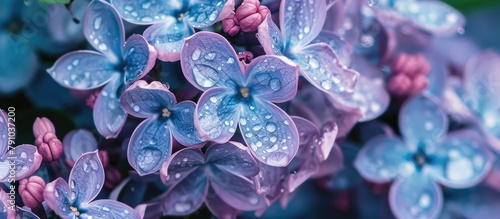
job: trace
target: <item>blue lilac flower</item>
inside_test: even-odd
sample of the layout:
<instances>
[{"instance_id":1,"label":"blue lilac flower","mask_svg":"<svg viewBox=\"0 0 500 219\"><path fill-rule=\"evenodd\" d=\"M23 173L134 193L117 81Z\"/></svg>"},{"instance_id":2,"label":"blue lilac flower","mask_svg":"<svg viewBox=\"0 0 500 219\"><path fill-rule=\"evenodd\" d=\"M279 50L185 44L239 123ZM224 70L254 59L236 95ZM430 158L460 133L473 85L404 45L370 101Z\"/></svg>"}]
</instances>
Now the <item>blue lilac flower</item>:
<instances>
[{"instance_id":1,"label":"blue lilac flower","mask_svg":"<svg viewBox=\"0 0 500 219\"><path fill-rule=\"evenodd\" d=\"M70 89L83 90L95 89L104 86L95 103L93 116L95 125L100 134L108 138L117 136L126 119L126 114L120 106L119 97L124 87L141 78L151 70L156 60L156 52L141 35L133 35L126 42L123 24L115 9L107 3L99 0L95 0L88 7L83 20L84 33L88 41L98 52L85 50L72 52L60 57L53 66L46 71L60 84Z\"/></svg>"},{"instance_id":2,"label":"blue lilac flower","mask_svg":"<svg viewBox=\"0 0 500 219\"><path fill-rule=\"evenodd\" d=\"M338 96L347 96L352 93L359 74L353 70L347 69L339 59L335 51L327 43L311 43L318 35L322 29L326 16L327 10L332 4L327 4L325 0L311 1L300 1L284 0L281 2L280 15L280 24L281 30L273 23L270 14L259 27L258 34L259 40L267 54L283 55L289 58L299 65L301 74L312 84L325 92Z\"/></svg>"},{"instance_id":3,"label":"blue lilac flower","mask_svg":"<svg viewBox=\"0 0 500 219\"><path fill-rule=\"evenodd\" d=\"M15 174L14 179L19 180L24 178L30 175L34 172L39 168L42 161L42 156L37 152L37 148L35 146L28 144L24 144L16 146L12 145L12 142L16 142L15 141L11 133L16 133L11 131L14 126L11 125L15 123L8 124L9 122L7 115L4 111L0 109L0 178L0 182L12 182L11 173L11 168L15 168ZM11 166L13 161L15 166Z\"/></svg>"},{"instance_id":4,"label":"blue lilac flower","mask_svg":"<svg viewBox=\"0 0 500 219\"><path fill-rule=\"evenodd\" d=\"M83 154L75 163L70 173L68 181L60 178L48 183L44 191L44 198L47 204L56 214L62 218L112 218L135 219L141 218L137 211L126 205L117 201L108 199L94 200L101 190L104 183L104 169L96 151Z\"/></svg>"},{"instance_id":5,"label":"blue lilac flower","mask_svg":"<svg viewBox=\"0 0 500 219\"><path fill-rule=\"evenodd\" d=\"M161 165L170 155L172 151L172 135L180 144L188 146L198 145L205 141L199 134L194 124L195 103L191 101L185 101L177 103L175 96L168 90L164 84L156 81L149 84L146 81L140 80L131 85L122 95L120 102L122 107L129 114L141 118L147 118L142 123L138 125L131 137L129 143L127 156L130 164L141 175L149 174L155 172L160 169Z\"/></svg>"},{"instance_id":6,"label":"blue lilac flower","mask_svg":"<svg viewBox=\"0 0 500 219\"><path fill-rule=\"evenodd\" d=\"M245 211L255 210L268 205L268 200L256 192L255 186L249 178L259 173L259 167L258 163L251 155L248 148L241 144L236 142L228 142L223 144L215 144L209 147L204 154L200 149L187 148L179 151L164 163L160 171L161 179L169 188L164 197L163 206L164 213L167 215L186 215L195 211L205 202L208 208L216 215L220 217L229 213L234 209Z\"/></svg>"},{"instance_id":7,"label":"blue lilac flower","mask_svg":"<svg viewBox=\"0 0 500 219\"><path fill-rule=\"evenodd\" d=\"M149 43L154 46L158 53L158 58L163 61L178 61L180 57L179 53L181 49L184 38L188 37L195 33L194 28L203 28L208 27L228 16L232 11L234 7L234 0L214 0L210 1L204 0L147 0L143 1L125 0L112 0L111 2L119 12L123 19L135 24L144 25L148 25L152 24L143 34Z\"/></svg>"},{"instance_id":8,"label":"blue lilac flower","mask_svg":"<svg viewBox=\"0 0 500 219\"><path fill-rule=\"evenodd\" d=\"M450 188L466 188L477 184L485 177L492 165L492 157L481 135L471 130L461 130L452 132L445 136L448 128L448 121L446 115L433 97L424 94L415 97L407 102L401 109L399 123L403 139L391 136L376 137L364 145L357 157L354 164L359 173L367 180L380 183L395 180L389 192L389 199L392 212L399 218L436 218L441 212L443 199L443 195L438 183Z\"/></svg>"},{"instance_id":9,"label":"blue lilac flower","mask_svg":"<svg viewBox=\"0 0 500 219\"><path fill-rule=\"evenodd\" d=\"M207 32L200 32L185 40L181 55L181 64L184 75L191 84L200 90L205 91L198 101L195 113L195 124L205 138L220 143L227 142L235 134L238 123L243 138L257 159L271 166L286 166L296 154L299 144L299 137L295 125L290 117L282 110L271 102L284 102L292 99L297 91L298 75L298 67L285 58L274 56L262 56L255 59L248 65L239 62L235 52L227 41L220 35Z\"/></svg>"}]
</instances>

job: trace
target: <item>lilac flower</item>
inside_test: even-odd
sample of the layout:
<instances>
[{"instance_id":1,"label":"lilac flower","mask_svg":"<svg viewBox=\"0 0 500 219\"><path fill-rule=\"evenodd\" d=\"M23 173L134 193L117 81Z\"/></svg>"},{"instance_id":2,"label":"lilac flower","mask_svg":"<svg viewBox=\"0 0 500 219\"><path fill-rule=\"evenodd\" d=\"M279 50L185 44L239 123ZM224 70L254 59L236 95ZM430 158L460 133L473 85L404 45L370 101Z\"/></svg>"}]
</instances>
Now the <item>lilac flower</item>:
<instances>
[{"instance_id":1,"label":"lilac flower","mask_svg":"<svg viewBox=\"0 0 500 219\"><path fill-rule=\"evenodd\" d=\"M204 140L198 133L195 127L194 122L195 103L191 101L185 101L177 103L175 96L161 83L156 81L149 84L146 81L140 80L131 85L122 95L120 102L122 107L128 114L141 118L147 118L136 128L129 141L127 157L130 164L140 175L150 174L160 169L161 165L170 155L172 151L172 134L177 141L183 145L190 146L202 143Z\"/></svg>"},{"instance_id":2,"label":"lilac flower","mask_svg":"<svg viewBox=\"0 0 500 219\"><path fill-rule=\"evenodd\" d=\"M104 171L96 150L82 155L76 162L71 171L68 182L61 178L59 178L47 184L44 193L44 198L48 206L55 211L56 214L62 218L125 218L129 219L136 218L140 218L139 214L132 208L122 203L112 200L99 200L93 201L100 191L104 183Z\"/></svg>"},{"instance_id":3,"label":"lilac flower","mask_svg":"<svg viewBox=\"0 0 500 219\"><path fill-rule=\"evenodd\" d=\"M497 118L500 107L498 101L500 89L500 78L498 72L500 65L500 56L496 53L492 51L488 51L478 54L470 59L465 68L464 77L462 82L449 80L450 88L445 93L444 98L451 104L448 109L454 116L458 116L464 121L468 120L478 124L480 128L486 135L492 147L498 150L500 147L500 123Z\"/></svg>"},{"instance_id":4,"label":"lilac flower","mask_svg":"<svg viewBox=\"0 0 500 219\"><path fill-rule=\"evenodd\" d=\"M95 138L92 133L88 131L83 129L78 129L80 130L75 130L70 132L64 137L63 142L63 149L66 163L70 166L73 166L75 162L79 157L85 153L90 152L97 150L98 144Z\"/></svg>"},{"instance_id":5,"label":"lilac flower","mask_svg":"<svg viewBox=\"0 0 500 219\"><path fill-rule=\"evenodd\" d=\"M451 188L464 188L472 186L478 183L486 176L492 165L492 158L481 136L470 130L464 130L453 132L444 137L448 127L447 117L433 98L424 94L413 98L402 107L399 123L404 142L400 138L386 136L375 138L368 142L359 153L354 163L356 168L365 179L375 182L388 182L395 179L395 183L391 187L389 194L390 205L393 212L398 218L436 218L441 211L443 198L441 189L436 182Z\"/></svg>"},{"instance_id":6,"label":"lilac flower","mask_svg":"<svg viewBox=\"0 0 500 219\"><path fill-rule=\"evenodd\" d=\"M205 91L198 101L195 113L195 124L205 138L220 143L225 143L235 134L238 123L246 144L251 147L253 155L262 162L272 166L286 166L296 154L299 144L299 138L296 127L291 118L283 111L270 102L284 102L292 99L296 95L298 81L297 77L298 67L285 58L274 56L262 56L255 59L247 66L243 63L238 62L238 57L227 41L220 35L207 32L199 32L185 41L181 54L181 64L184 75L191 84L200 90Z\"/></svg>"},{"instance_id":7,"label":"lilac flower","mask_svg":"<svg viewBox=\"0 0 500 219\"><path fill-rule=\"evenodd\" d=\"M465 24L465 19L462 14L448 5L440 1L407 0L385 1L380 1L368 0L375 11L379 21L388 26L396 26L408 20L418 27L424 30L437 35L443 35L445 36L454 34L460 28Z\"/></svg>"},{"instance_id":8,"label":"lilac flower","mask_svg":"<svg viewBox=\"0 0 500 219\"><path fill-rule=\"evenodd\" d=\"M149 43L154 46L158 53L158 59L165 61L179 61L181 48L184 38L191 36L195 32L193 28L203 28L211 26L212 24L225 18L231 13L234 7L234 0L215 0L211 1L199 0L193 0L189 1L181 0L162 0L158 1L152 0L139 1L123 0L112 0L111 2L119 12L122 18L134 24L145 25L153 24L143 34Z\"/></svg>"},{"instance_id":9,"label":"lilac flower","mask_svg":"<svg viewBox=\"0 0 500 219\"><path fill-rule=\"evenodd\" d=\"M119 95L123 87L141 78L151 70L156 60L156 53L141 35L133 35L125 42L125 35L122 21L112 6L105 2L99 0L95 0L89 6L85 14L83 21L84 33L88 41L98 52L84 50L69 53L59 58L53 66L47 70L54 80L63 86L71 89L82 90L95 89L105 85L96 101L93 111L94 122L99 133L108 138L116 137L126 119L126 114L119 104Z\"/></svg>"},{"instance_id":10,"label":"lilac flower","mask_svg":"<svg viewBox=\"0 0 500 219\"><path fill-rule=\"evenodd\" d=\"M219 216L226 213L226 210L237 209L244 211L256 210L268 205L268 200L257 194L255 187L248 178L255 176L259 171L259 167L257 162L249 153L248 148L237 142L229 142L222 144L217 144L210 146L204 155L199 149L187 148L177 152L164 163L160 171L162 182L170 187L164 197L163 208L165 214L170 215L186 215L196 211L205 201L208 208L215 214Z\"/></svg>"},{"instance_id":11,"label":"lilac flower","mask_svg":"<svg viewBox=\"0 0 500 219\"><path fill-rule=\"evenodd\" d=\"M0 109L0 178L0 182L12 182L12 178L10 178L10 172L13 164L15 171L15 176L14 178L16 181L24 178L30 175L34 172L39 168L42 161L42 156L37 152L37 148L32 145L26 144L15 146L12 150L9 146L9 128L13 128L8 125L8 118L5 112Z\"/></svg>"},{"instance_id":12,"label":"lilac flower","mask_svg":"<svg viewBox=\"0 0 500 219\"><path fill-rule=\"evenodd\" d=\"M267 54L283 55L291 59L300 66L302 75L311 83L318 88L330 94L343 96L352 93L358 76L358 73L345 67L338 57L335 51L326 43L311 43L319 34L325 22L327 8L332 4L327 5L326 0L310 1L300 1L284 0L281 2L280 15L280 31L269 15L258 28L258 38Z\"/></svg>"}]
</instances>

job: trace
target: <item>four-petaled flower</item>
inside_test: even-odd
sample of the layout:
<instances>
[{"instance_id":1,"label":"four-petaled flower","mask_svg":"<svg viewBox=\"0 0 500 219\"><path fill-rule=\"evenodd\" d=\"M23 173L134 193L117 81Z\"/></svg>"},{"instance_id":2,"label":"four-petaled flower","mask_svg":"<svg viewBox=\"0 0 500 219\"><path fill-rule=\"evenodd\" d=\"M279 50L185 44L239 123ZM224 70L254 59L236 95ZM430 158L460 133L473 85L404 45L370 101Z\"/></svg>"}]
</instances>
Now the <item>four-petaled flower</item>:
<instances>
[{"instance_id":1,"label":"four-petaled flower","mask_svg":"<svg viewBox=\"0 0 500 219\"><path fill-rule=\"evenodd\" d=\"M83 154L75 163L70 173L68 182L61 178L59 178L47 184L44 191L44 198L47 204L56 214L62 218L108 218L139 219L140 217L137 211L124 204L114 200L99 200L93 201L101 190L104 183L104 169L96 151Z\"/></svg>"},{"instance_id":2,"label":"four-petaled flower","mask_svg":"<svg viewBox=\"0 0 500 219\"><path fill-rule=\"evenodd\" d=\"M186 215L196 211L205 201L208 208L216 215L220 217L230 212L228 209L236 209L246 211L254 210L268 206L268 200L258 194L254 185L249 178L254 176L259 173L259 166L257 162L249 153L248 148L237 142L229 142L222 144L215 144L209 147L204 154L200 149L196 149L186 148L176 153L164 163L160 171L162 181L169 186L169 189L164 197L163 207L164 211L167 215Z\"/></svg>"},{"instance_id":3,"label":"four-petaled flower","mask_svg":"<svg viewBox=\"0 0 500 219\"><path fill-rule=\"evenodd\" d=\"M84 34L90 44L99 52L83 50L69 53L59 58L54 65L46 71L60 84L70 89L85 90L95 89L105 85L96 100L93 111L94 122L99 133L108 138L117 136L126 119L126 114L119 105L119 97L125 86L141 78L151 70L156 60L157 53L146 41L141 35L133 35L125 43L125 36L123 24L115 9L107 3L100 0L94 0L89 6L85 14L83 21Z\"/></svg>"},{"instance_id":4,"label":"four-petaled flower","mask_svg":"<svg viewBox=\"0 0 500 219\"><path fill-rule=\"evenodd\" d=\"M148 25L153 24L142 33L149 43L154 46L158 53L158 59L165 61L178 61L180 56L179 53L181 49L184 38L188 37L195 33L194 28L203 28L211 26L212 24L225 18L233 11L234 5L234 0L155 0L146 0L142 1L128 0L112 0L111 2L119 12L122 18L132 23L143 25Z\"/></svg>"},{"instance_id":5,"label":"four-petaled flower","mask_svg":"<svg viewBox=\"0 0 500 219\"><path fill-rule=\"evenodd\" d=\"M127 157L130 164L141 175L149 174L158 171L162 164L171 155L172 149L172 134L180 144L188 146L196 145L201 143L205 140L199 135L194 123L195 102L189 101L185 101L177 103L175 96L161 83L156 81L149 84L145 81L141 80L133 84L123 93L120 101L123 108L126 112L133 116L141 118L147 118L134 131L129 142Z\"/></svg>"},{"instance_id":6,"label":"four-petaled flower","mask_svg":"<svg viewBox=\"0 0 500 219\"><path fill-rule=\"evenodd\" d=\"M30 175L34 172L39 168L42 161L42 156L37 152L37 148L35 146L27 144L19 145L10 150L9 151L9 146L13 140L12 139L12 135L13 131L11 131L13 126L9 125L9 121L7 115L4 111L0 109L0 182L12 181L11 171L14 170L15 174L14 179L17 181L26 177Z\"/></svg>"},{"instance_id":7,"label":"four-petaled flower","mask_svg":"<svg viewBox=\"0 0 500 219\"><path fill-rule=\"evenodd\" d=\"M271 166L286 166L296 154L299 146L299 138L296 126L286 113L270 102L284 102L290 100L296 95L298 82L298 67L290 61L284 57L272 56L261 56L255 59L248 65L238 61L238 57L228 41L218 34L207 32L200 32L185 40L181 53L181 64L184 75L191 84L204 92L200 98L196 107L195 118L195 124L205 138L220 143L225 143L235 134L238 123L243 137L255 157L259 160Z\"/></svg>"},{"instance_id":8,"label":"four-petaled flower","mask_svg":"<svg viewBox=\"0 0 500 219\"><path fill-rule=\"evenodd\" d=\"M331 6L326 4L325 0L303 1L284 0L281 2L280 15L280 23L281 31L273 22L269 14L262 24L258 27L258 38L264 49L267 54L283 55L291 59L300 66L301 75L318 88L326 92L334 95L347 96L352 93L359 74L355 71L346 68L339 58L334 50L327 43L312 43L322 29L326 16L327 8Z\"/></svg>"},{"instance_id":9,"label":"four-petaled flower","mask_svg":"<svg viewBox=\"0 0 500 219\"><path fill-rule=\"evenodd\" d=\"M399 125L405 142L398 138L385 136L372 139L361 149L354 163L355 167L365 179L375 182L388 182L396 178L395 182L391 187L389 194L390 207L397 218L435 218L441 213L443 195L440 188L436 182L451 188L463 188L472 186L480 182L489 171L492 165L492 156L485 146L484 142L480 135L470 130L463 130L452 133L443 138L444 133L448 130L448 123L446 115L434 99L426 94L413 97L401 110Z\"/></svg>"}]
</instances>

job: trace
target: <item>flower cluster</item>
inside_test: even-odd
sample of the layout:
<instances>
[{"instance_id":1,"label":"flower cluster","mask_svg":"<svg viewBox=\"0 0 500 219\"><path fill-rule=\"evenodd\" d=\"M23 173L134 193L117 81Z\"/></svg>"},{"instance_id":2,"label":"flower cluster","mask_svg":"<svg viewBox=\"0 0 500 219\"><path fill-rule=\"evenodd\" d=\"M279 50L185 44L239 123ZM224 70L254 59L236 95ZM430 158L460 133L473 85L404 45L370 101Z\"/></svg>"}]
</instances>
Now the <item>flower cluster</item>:
<instances>
[{"instance_id":1,"label":"flower cluster","mask_svg":"<svg viewBox=\"0 0 500 219\"><path fill-rule=\"evenodd\" d=\"M500 145L500 55L495 49L482 51L472 36L464 35L467 15L442 1L410 0L128 0L30 0L25 1L5 0L0 5L0 54L6 59L0 65L0 172L0 218L103 218L144 219L183 216L198 218L330 218L339 215L348 218L495 218L499 209L488 204L500 202L500 167L496 160Z\"/></svg>"}]
</instances>

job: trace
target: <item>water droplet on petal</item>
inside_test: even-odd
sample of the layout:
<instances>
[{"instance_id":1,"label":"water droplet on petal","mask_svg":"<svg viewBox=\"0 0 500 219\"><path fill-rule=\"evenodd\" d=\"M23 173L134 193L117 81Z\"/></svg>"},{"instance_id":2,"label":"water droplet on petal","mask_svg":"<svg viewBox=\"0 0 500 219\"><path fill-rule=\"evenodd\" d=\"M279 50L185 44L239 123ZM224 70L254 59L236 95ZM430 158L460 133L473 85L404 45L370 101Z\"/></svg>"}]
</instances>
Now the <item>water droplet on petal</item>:
<instances>
[{"instance_id":1,"label":"water droplet on petal","mask_svg":"<svg viewBox=\"0 0 500 219\"><path fill-rule=\"evenodd\" d=\"M97 30L100 28L102 20L102 17L97 17L94 21L94 29Z\"/></svg>"},{"instance_id":2,"label":"water droplet on petal","mask_svg":"<svg viewBox=\"0 0 500 219\"><path fill-rule=\"evenodd\" d=\"M208 60L212 60L216 57L216 53L211 52L213 53L209 53L204 56L204 58Z\"/></svg>"},{"instance_id":3,"label":"water droplet on petal","mask_svg":"<svg viewBox=\"0 0 500 219\"><path fill-rule=\"evenodd\" d=\"M176 211L180 213L186 212L190 210L192 206L191 205L190 203L183 203L179 202L175 204L174 205L175 212Z\"/></svg>"},{"instance_id":4,"label":"water droplet on petal","mask_svg":"<svg viewBox=\"0 0 500 219\"><path fill-rule=\"evenodd\" d=\"M266 124L266 129L267 131L272 133L272 132L276 131L277 128L275 123L270 122Z\"/></svg>"},{"instance_id":5,"label":"water droplet on petal","mask_svg":"<svg viewBox=\"0 0 500 219\"><path fill-rule=\"evenodd\" d=\"M328 90L332 88L332 82L329 80L325 80L321 82L321 86L325 89Z\"/></svg>"},{"instance_id":6,"label":"water droplet on petal","mask_svg":"<svg viewBox=\"0 0 500 219\"><path fill-rule=\"evenodd\" d=\"M419 199L419 203L420 207L424 208L428 208L430 206L431 202L431 198L429 194L425 193L421 195Z\"/></svg>"},{"instance_id":7,"label":"water droplet on petal","mask_svg":"<svg viewBox=\"0 0 500 219\"><path fill-rule=\"evenodd\" d=\"M279 79L273 78L275 79L271 79L269 83L270 88L275 91L279 90L281 87L281 83Z\"/></svg>"},{"instance_id":8,"label":"water droplet on petal","mask_svg":"<svg viewBox=\"0 0 500 219\"><path fill-rule=\"evenodd\" d=\"M21 152L20 157L24 159L28 158L27 157L27 153L25 152Z\"/></svg>"}]
</instances>

